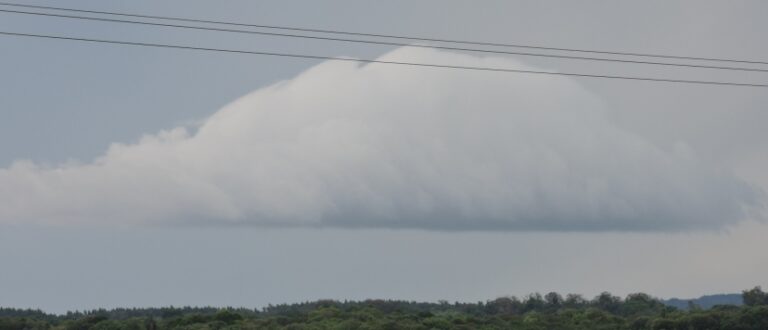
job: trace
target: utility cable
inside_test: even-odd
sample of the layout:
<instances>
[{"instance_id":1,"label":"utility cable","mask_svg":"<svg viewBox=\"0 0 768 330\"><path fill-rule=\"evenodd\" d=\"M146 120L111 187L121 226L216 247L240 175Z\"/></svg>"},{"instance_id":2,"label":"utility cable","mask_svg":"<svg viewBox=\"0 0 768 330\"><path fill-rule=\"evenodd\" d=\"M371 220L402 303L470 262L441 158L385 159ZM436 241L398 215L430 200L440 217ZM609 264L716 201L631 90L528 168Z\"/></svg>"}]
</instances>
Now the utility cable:
<instances>
[{"instance_id":1,"label":"utility cable","mask_svg":"<svg viewBox=\"0 0 768 330\"><path fill-rule=\"evenodd\" d=\"M148 47L178 49L202 51L283 57L340 61L400 65L416 67L426 67L450 69L512 73L535 74L579 77L613 79L659 82L727 86L750 87L768 87L768 84L744 83L715 81L671 79L629 76L607 75L527 70L490 67L486 67L451 65L394 61L374 60L312 55L240 50L163 44L125 41L58 36L0 31L0 35L48 39L88 42L95 43L115 44Z\"/></svg>"},{"instance_id":2,"label":"utility cable","mask_svg":"<svg viewBox=\"0 0 768 330\"><path fill-rule=\"evenodd\" d=\"M722 66L674 63L618 59L563 55L521 52L454 47L431 45L425 45L380 41L351 39L280 33L245 30L219 28L160 23L104 18L103 18L33 12L0 9L0 12L51 17L119 23L136 24L143 25L211 31L239 33L283 37L311 39L357 43L372 44L405 47L412 47L474 52L513 55L539 57L579 60L599 61L640 64L682 67L741 71L764 72L768 72L768 69Z\"/></svg>"},{"instance_id":3,"label":"utility cable","mask_svg":"<svg viewBox=\"0 0 768 330\"><path fill-rule=\"evenodd\" d=\"M166 16L114 12L36 5L32 5L4 2L0 2L0 5L7 6L51 10L131 17L163 20L167 20L248 27L284 30L332 34L398 39L405 40L462 44L485 46L520 48L561 51L615 55L690 60L726 62L754 64L768 64L768 61L718 58L661 54L597 50L573 48L554 47L520 44L475 41L424 37L386 34L381 34L323 29L244 23L225 21L186 18Z\"/></svg>"}]
</instances>

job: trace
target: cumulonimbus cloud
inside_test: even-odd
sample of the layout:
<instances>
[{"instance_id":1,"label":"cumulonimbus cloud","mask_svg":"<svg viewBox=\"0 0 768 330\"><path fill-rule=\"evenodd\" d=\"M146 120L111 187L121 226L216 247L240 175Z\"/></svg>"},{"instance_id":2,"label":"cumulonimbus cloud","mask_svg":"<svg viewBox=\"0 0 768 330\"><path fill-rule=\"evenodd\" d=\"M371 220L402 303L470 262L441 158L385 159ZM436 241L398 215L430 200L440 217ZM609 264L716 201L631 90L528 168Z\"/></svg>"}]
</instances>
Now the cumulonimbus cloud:
<instances>
[{"instance_id":1,"label":"cumulonimbus cloud","mask_svg":"<svg viewBox=\"0 0 768 330\"><path fill-rule=\"evenodd\" d=\"M360 65L341 62L325 62L294 78L256 91L219 110L196 129L177 128L145 137L133 145L113 144L103 156L90 163L44 167L22 160L0 171L0 223L216 223L261 225L414 228L446 230L673 230L719 228L743 219L761 200L759 191L728 173L700 161L683 145L673 150L662 149L612 124L604 115L605 105L573 80L561 77L401 67L381 64ZM512 59L484 58L427 50L399 49L383 56L381 60L401 60L485 66L526 68Z\"/></svg>"}]
</instances>

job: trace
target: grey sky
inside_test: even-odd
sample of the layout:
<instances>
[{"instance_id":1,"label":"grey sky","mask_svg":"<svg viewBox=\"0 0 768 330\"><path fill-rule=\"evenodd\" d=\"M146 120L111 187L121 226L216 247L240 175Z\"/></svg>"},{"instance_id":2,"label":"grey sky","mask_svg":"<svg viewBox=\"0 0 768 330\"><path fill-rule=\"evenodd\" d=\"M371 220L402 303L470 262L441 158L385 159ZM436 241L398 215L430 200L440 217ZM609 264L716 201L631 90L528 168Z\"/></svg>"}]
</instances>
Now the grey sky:
<instances>
[{"instance_id":1,"label":"grey sky","mask_svg":"<svg viewBox=\"0 0 768 330\"><path fill-rule=\"evenodd\" d=\"M666 296L737 290L759 284L768 270L758 234L768 234L768 226L747 222L729 232L680 234L486 233L354 230L178 228L168 229L88 227L8 226L2 227L2 262L10 271L0 274L0 305L37 306L58 311L103 305L224 304L252 306L305 299L383 297L415 299L483 299L511 293L553 290L590 293L643 291ZM84 164L103 154L111 143L134 143L141 136L204 119L231 101L258 88L293 77L318 62L264 57L238 56L35 40L1 37L0 74L0 169L20 159L53 165L74 159ZM65 6L261 23L553 46L767 60L768 48L761 40L768 24L763 18L768 4L758 1L545 2L541 1L453 2L229 1L214 5L204 1L135 1L128 3L106 3L102 1L68 1ZM576 81L603 102L606 120L667 152L682 143L690 147L702 163L764 189L768 186L766 132L768 93L761 89L692 86L582 79ZM390 48L166 30L0 14L0 30L55 34L370 58L386 53ZM767 82L764 74L557 61L521 57L524 64L560 70L755 82ZM481 280L467 269L487 270ZM583 248L583 254L569 248L568 242ZM644 267L626 264L627 259L642 262ZM561 277L563 267L577 278ZM694 247L701 247L707 258L697 256ZM348 246L364 246L352 256ZM198 264L210 259L211 269ZM57 1L35 3L64 6ZM152 269L151 276L142 268L145 263Z\"/></svg>"}]
</instances>

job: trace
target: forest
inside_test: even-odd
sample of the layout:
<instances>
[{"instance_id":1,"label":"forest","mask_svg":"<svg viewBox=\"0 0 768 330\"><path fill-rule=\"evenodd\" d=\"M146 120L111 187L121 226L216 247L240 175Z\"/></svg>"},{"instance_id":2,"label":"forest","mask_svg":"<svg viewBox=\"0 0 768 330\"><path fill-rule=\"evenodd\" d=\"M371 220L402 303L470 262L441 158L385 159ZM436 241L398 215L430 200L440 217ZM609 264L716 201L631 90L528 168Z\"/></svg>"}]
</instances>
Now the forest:
<instances>
[{"instance_id":1,"label":"forest","mask_svg":"<svg viewBox=\"0 0 768 330\"><path fill-rule=\"evenodd\" d=\"M131 308L103 309L57 315L28 309L0 308L0 330L160 330L169 329L202 330L278 329L516 329L532 330L567 329L697 330L701 329L762 330L768 329L768 294L758 287L742 292L743 306L720 305L707 309L700 308L693 303L685 310L665 305L662 301L642 293L631 294L624 298L605 292L589 300L577 294L561 295L557 293L532 294L522 298L504 297L477 303L446 302L428 303L388 300L344 301L325 300L293 304L271 305L260 309L197 307Z\"/></svg>"}]
</instances>

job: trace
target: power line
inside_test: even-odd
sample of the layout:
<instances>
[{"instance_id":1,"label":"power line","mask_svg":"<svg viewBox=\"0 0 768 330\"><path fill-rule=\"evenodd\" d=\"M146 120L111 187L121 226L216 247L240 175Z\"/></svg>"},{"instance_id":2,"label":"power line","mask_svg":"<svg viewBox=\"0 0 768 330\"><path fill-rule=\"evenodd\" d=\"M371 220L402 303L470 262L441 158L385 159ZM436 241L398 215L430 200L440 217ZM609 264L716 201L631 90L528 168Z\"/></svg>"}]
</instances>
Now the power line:
<instances>
[{"instance_id":1,"label":"power line","mask_svg":"<svg viewBox=\"0 0 768 330\"><path fill-rule=\"evenodd\" d=\"M598 61L654 65L712 69L741 71L764 72L768 72L768 69L737 67L704 65L631 60L564 55L547 54L523 52L517 52L494 50L428 45L424 45L379 41L303 35L245 30L219 28L149 22L104 18L33 12L0 9L0 12L51 17L120 23L134 24L210 31L240 33L284 37L311 39L346 42L408 47L428 48L446 50L463 51L498 54L553 58Z\"/></svg>"},{"instance_id":2,"label":"power line","mask_svg":"<svg viewBox=\"0 0 768 330\"><path fill-rule=\"evenodd\" d=\"M506 47L575 52L614 55L645 57L651 57L672 59L695 60L725 62L753 64L768 64L768 61L747 60L703 57L627 52L595 50L541 46L517 44L460 40L398 35L369 33L322 29L244 23L224 21L197 19L163 16L102 11L47 6L0 2L0 5L18 7L85 13L165 20L226 25L295 31L371 37L419 41L463 44L483 46Z\"/></svg>"},{"instance_id":3,"label":"power line","mask_svg":"<svg viewBox=\"0 0 768 330\"><path fill-rule=\"evenodd\" d=\"M730 82L672 79L624 76L573 73L527 70L502 68L450 65L378 60L346 58L326 56L269 52L226 49L152 43L83 38L9 32L0 31L0 35L38 38L101 43L127 45L147 47L178 49L243 54L298 58L341 61L365 63L373 63L410 66L468 70L512 73L535 74L581 77L630 80L675 83L748 87L768 87L768 84L740 83Z\"/></svg>"}]
</instances>

